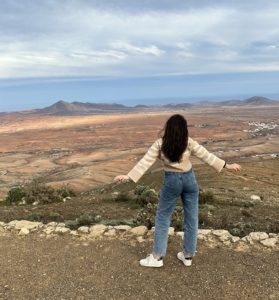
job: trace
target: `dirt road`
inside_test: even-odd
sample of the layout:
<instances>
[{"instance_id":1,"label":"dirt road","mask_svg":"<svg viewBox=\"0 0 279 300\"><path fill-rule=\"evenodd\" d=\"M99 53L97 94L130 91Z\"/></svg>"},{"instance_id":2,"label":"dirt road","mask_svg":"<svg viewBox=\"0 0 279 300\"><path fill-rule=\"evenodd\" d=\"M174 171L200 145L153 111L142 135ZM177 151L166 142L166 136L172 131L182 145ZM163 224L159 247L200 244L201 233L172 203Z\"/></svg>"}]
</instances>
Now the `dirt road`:
<instances>
[{"instance_id":1,"label":"dirt road","mask_svg":"<svg viewBox=\"0 0 279 300\"><path fill-rule=\"evenodd\" d=\"M180 241L176 238L171 237L169 241L168 254L164 261L164 267L157 269L139 267L138 260L148 254L151 248L151 242L139 243L133 240L112 240L82 241L76 237L64 236L58 236L47 239L35 234L26 237L12 236L0 236L0 299L9 299L13 300L22 299L68 299L192 299L237 300L248 299L279 299L279 252L264 251L258 252L237 252L224 247L212 249L207 246L203 241L199 241L197 254L192 267L187 268L176 258L176 254L180 249Z\"/></svg>"}]
</instances>

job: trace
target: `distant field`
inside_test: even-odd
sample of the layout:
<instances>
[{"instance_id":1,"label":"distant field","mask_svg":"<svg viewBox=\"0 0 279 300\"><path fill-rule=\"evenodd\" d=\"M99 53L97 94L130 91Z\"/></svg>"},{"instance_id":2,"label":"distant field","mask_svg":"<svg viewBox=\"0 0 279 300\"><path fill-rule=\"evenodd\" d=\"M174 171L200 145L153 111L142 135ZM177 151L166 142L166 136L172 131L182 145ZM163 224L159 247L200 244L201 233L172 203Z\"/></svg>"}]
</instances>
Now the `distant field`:
<instances>
[{"instance_id":1,"label":"distant field","mask_svg":"<svg viewBox=\"0 0 279 300\"><path fill-rule=\"evenodd\" d=\"M152 143L158 136L167 118L175 112L166 112L135 113L95 116L40 116L17 114L0 116L0 136L1 140L0 151L0 196L4 197L10 187L38 178L43 177L46 182L56 187L66 183L78 191L84 191L101 184L108 184L118 173L126 173L145 152ZM222 157L229 158L239 161L250 159L257 155L269 156L279 152L278 126L272 130L264 129L257 133L249 132L256 129L247 122L257 121L269 123L278 121L278 115L279 107L256 107L218 107L177 111L187 118L191 136L201 142L210 150Z\"/></svg>"}]
</instances>

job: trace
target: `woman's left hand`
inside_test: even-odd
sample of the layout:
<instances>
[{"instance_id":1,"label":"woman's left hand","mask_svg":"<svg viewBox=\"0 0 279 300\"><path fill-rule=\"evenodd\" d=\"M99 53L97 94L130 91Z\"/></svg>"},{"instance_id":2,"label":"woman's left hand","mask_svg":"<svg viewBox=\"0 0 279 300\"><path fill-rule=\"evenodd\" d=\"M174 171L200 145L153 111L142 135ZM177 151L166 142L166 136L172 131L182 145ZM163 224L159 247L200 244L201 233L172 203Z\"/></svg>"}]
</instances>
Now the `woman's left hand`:
<instances>
[{"instance_id":1,"label":"woman's left hand","mask_svg":"<svg viewBox=\"0 0 279 300\"><path fill-rule=\"evenodd\" d=\"M119 175L114 178L114 182L126 182L130 181L130 177L127 175Z\"/></svg>"}]
</instances>

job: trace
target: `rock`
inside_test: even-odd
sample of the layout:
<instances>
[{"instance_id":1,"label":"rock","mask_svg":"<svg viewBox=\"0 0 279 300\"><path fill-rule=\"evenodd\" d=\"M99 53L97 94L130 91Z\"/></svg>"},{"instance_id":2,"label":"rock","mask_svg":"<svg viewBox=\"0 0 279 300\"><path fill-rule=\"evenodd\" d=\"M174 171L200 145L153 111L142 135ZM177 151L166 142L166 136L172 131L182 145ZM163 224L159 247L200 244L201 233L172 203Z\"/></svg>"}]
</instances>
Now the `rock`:
<instances>
[{"instance_id":1,"label":"rock","mask_svg":"<svg viewBox=\"0 0 279 300\"><path fill-rule=\"evenodd\" d=\"M19 234L20 235L28 235L30 233L29 229L25 228L21 228Z\"/></svg>"},{"instance_id":2,"label":"rock","mask_svg":"<svg viewBox=\"0 0 279 300\"><path fill-rule=\"evenodd\" d=\"M258 241L267 239L269 237L267 233L265 232L251 232L249 235L250 238L254 241Z\"/></svg>"},{"instance_id":3,"label":"rock","mask_svg":"<svg viewBox=\"0 0 279 300\"><path fill-rule=\"evenodd\" d=\"M199 229L198 232L198 234L205 235L207 235L211 233L213 231L210 229Z\"/></svg>"},{"instance_id":4,"label":"rock","mask_svg":"<svg viewBox=\"0 0 279 300\"><path fill-rule=\"evenodd\" d=\"M0 227L6 227L6 223L2 222L0 222Z\"/></svg>"},{"instance_id":5,"label":"rock","mask_svg":"<svg viewBox=\"0 0 279 300\"><path fill-rule=\"evenodd\" d=\"M45 226L50 227L56 227L58 223L56 222L50 222Z\"/></svg>"},{"instance_id":6,"label":"rock","mask_svg":"<svg viewBox=\"0 0 279 300\"><path fill-rule=\"evenodd\" d=\"M256 201L261 201L261 197L257 195L251 195L250 198L251 200Z\"/></svg>"},{"instance_id":7,"label":"rock","mask_svg":"<svg viewBox=\"0 0 279 300\"><path fill-rule=\"evenodd\" d=\"M131 229L132 227L128 225L118 225L113 227L117 230L120 230L127 231Z\"/></svg>"},{"instance_id":8,"label":"rock","mask_svg":"<svg viewBox=\"0 0 279 300\"><path fill-rule=\"evenodd\" d=\"M133 234L139 236L145 235L145 232L146 234L148 230L146 226L138 226L133 228L129 231Z\"/></svg>"},{"instance_id":9,"label":"rock","mask_svg":"<svg viewBox=\"0 0 279 300\"><path fill-rule=\"evenodd\" d=\"M232 236L231 239L232 242L234 243L239 241L240 239L240 238L236 236Z\"/></svg>"},{"instance_id":10,"label":"rock","mask_svg":"<svg viewBox=\"0 0 279 300\"><path fill-rule=\"evenodd\" d=\"M87 226L82 226L77 229L78 233L87 234L89 233L89 227Z\"/></svg>"},{"instance_id":11,"label":"rock","mask_svg":"<svg viewBox=\"0 0 279 300\"><path fill-rule=\"evenodd\" d=\"M275 238L268 238L264 240L259 241L261 242L260 243L267 247L268 247L272 248L276 246L277 239Z\"/></svg>"},{"instance_id":12,"label":"rock","mask_svg":"<svg viewBox=\"0 0 279 300\"><path fill-rule=\"evenodd\" d=\"M142 236L138 236L137 239L138 242L141 243L145 242L145 240Z\"/></svg>"},{"instance_id":13,"label":"rock","mask_svg":"<svg viewBox=\"0 0 279 300\"><path fill-rule=\"evenodd\" d=\"M70 229L65 227L56 227L54 231L56 233L61 234L65 234L70 232Z\"/></svg>"},{"instance_id":14,"label":"rock","mask_svg":"<svg viewBox=\"0 0 279 300\"><path fill-rule=\"evenodd\" d=\"M70 233L70 235L77 236L78 236L78 232L75 230L71 230Z\"/></svg>"},{"instance_id":15,"label":"rock","mask_svg":"<svg viewBox=\"0 0 279 300\"><path fill-rule=\"evenodd\" d=\"M224 235L231 234L226 230L221 229L219 230L212 230L212 233L217 236L220 237Z\"/></svg>"},{"instance_id":16,"label":"rock","mask_svg":"<svg viewBox=\"0 0 279 300\"><path fill-rule=\"evenodd\" d=\"M20 229L25 228L31 231L36 231L38 228L43 226L44 225L40 222L32 222L24 220L20 220L22 221L17 221L14 227L14 229L18 230L22 230Z\"/></svg>"},{"instance_id":17,"label":"rock","mask_svg":"<svg viewBox=\"0 0 279 300\"><path fill-rule=\"evenodd\" d=\"M104 233L105 236L112 237L116 235L116 231L113 227L113 229L111 229Z\"/></svg>"},{"instance_id":18,"label":"rock","mask_svg":"<svg viewBox=\"0 0 279 300\"><path fill-rule=\"evenodd\" d=\"M170 236L174 236L175 232L175 231L174 227L169 227L168 234Z\"/></svg>"},{"instance_id":19,"label":"rock","mask_svg":"<svg viewBox=\"0 0 279 300\"><path fill-rule=\"evenodd\" d=\"M55 230L55 228L53 227L48 227L46 228L42 231L48 235L54 232Z\"/></svg>"},{"instance_id":20,"label":"rock","mask_svg":"<svg viewBox=\"0 0 279 300\"><path fill-rule=\"evenodd\" d=\"M269 233L269 237L276 238L279 236L275 233Z\"/></svg>"},{"instance_id":21,"label":"rock","mask_svg":"<svg viewBox=\"0 0 279 300\"><path fill-rule=\"evenodd\" d=\"M181 237L183 241L184 237L184 232L182 231L178 232L176 232L176 235Z\"/></svg>"},{"instance_id":22,"label":"rock","mask_svg":"<svg viewBox=\"0 0 279 300\"><path fill-rule=\"evenodd\" d=\"M57 227L66 227L65 223L61 222L57 224Z\"/></svg>"},{"instance_id":23,"label":"rock","mask_svg":"<svg viewBox=\"0 0 279 300\"><path fill-rule=\"evenodd\" d=\"M15 226L17 222L20 222L18 220L14 220L10 222L9 222L7 227L10 228L14 228L14 226Z\"/></svg>"},{"instance_id":24,"label":"rock","mask_svg":"<svg viewBox=\"0 0 279 300\"><path fill-rule=\"evenodd\" d=\"M230 246L231 244L232 243L228 240L224 241L223 244L227 245L225 246Z\"/></svg>"},{"instance_id":25,"label":"rock","mask_svg":"<svg viewBox=\"0 0 279 300\"><path fill-rule=\"evenodd\" d=\"M105 225L101 224L97 224L90 227L90 236L94 237L98 237L100 236L106 231L107 227Z\"/></svg>"},{"instance_id":26,"label":"rock","mask_svg":"<svg viewBox=\"0 0 279 300\"><path fill-rule=\"evenodd\" d=\"M228 240L231 239L232 235L226 230L213 230L212 233L220 238L218 239L223 242Z\"/></svg>"}]
</instances>

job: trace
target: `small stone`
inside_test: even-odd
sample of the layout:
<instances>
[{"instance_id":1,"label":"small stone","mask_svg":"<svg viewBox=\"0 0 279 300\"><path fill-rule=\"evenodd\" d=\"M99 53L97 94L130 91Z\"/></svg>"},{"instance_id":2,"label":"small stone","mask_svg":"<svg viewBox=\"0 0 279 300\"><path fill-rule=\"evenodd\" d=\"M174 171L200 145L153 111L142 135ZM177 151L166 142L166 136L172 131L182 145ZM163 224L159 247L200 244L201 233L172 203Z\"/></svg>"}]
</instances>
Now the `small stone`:
<instances>
[{"instance_id":1,"label":"small stone","mask_svg":"<svg viewBox=\"0 0 279 300\"><path fill-rule=\"evenodd\" d=\"M174 236L175 232L175 228L173 227L169 227L168 234L170 236Z\"/></svg>"},{"instance_id":2,"label":"small stone","mask_svg":"<svg viewBox=\"0 0 279 300\"><path fill-rule=\"evenodd\" d=\"M257 195L251 195L250 199L254 201L261 201L261 197Z\"/></svg>"},{"instance_id":3,"label":"small stone","mask_svg":"<svg viewBox=\"0 0 279 300\"><path fill-rule=\"evenodd\" d=\"M87 226L82 226L80 227L79 227L77 231L78 231L78 233L86 234L89 233L89 227Z\"/></svg>"},{"instance_id":4,"label":"small stone","mask_svg":"<svg viewBox=\"0 0 279 300\"><path fill-rule=\"evenodd\" d=\"M260 243L262 244L267 247L268 247L272 248L276 246L277 239L275 238L267 238L269 239L261 240Z\"/></svg>"},{"instance_id":5,"label":"small stone","mask_svg":"<svg viewBox=\"0 0 279 300\"><path fill-rule=\"evenodd\" d=\"M107 227L105 225L101 224L97 224L90 227L90 236L94 237L98 237L100 236L106 231Z\"/></svg>"},{"instance_id":6,"label":"small stone","mask_svg":"<svg viewBox=\"0 0 279 300\"><path fill-rule=\"evenodd\" d=\"M269 237L272 238L277 238L279 236L275 233L269 233Z\"/></svg>"},{"instance_id":7,"label":"small stone","mask_svg":"<svg viewBox=\"0 0 279 300\"><path fill-rule=\"evenodd\" d=\"M251 232L249 235L250 238L254 241L258 241L267 239L269 237L267 233L265 232Z\"/></svg>"},{"instance_id":8,"label":"small stone","mask_svg":"<svg viewBox=\"0 0 279 300\"><path fill-rule=\"evenodd\" d=\"M112 237L116 235L116 231L113 227L113 229L111 229L104 233L105 236Z\"/></svg>"},{"instance_id":9,"label":"small stone","mask_svg":"<svg viewBox=\"0 0 279 300\"><path fill-rule=\"evenodd\" d=\"M28 235L30 233L29 229L25 228L21 228L19 234L19 235L23 236L21 235Z\"/></svg>"},{"instance_id":10,"label":"small stone","mask_svg":"<svg viewBox=\"0 0 279 300\"><path fill-rule=\"evenodd\" d=\"M118 225L113 227L117 230L120 230L127 231L131 229L132 227L128 225Z\"/></svg>"},{"instance_id":11,"label":"small stone","mask_svg":"<svg viewBox=\"0 0 279 300\"><path fill-rule=\"evenodd\" d=\"M57 228L53 231L56 233L61 234L65 234L71 231L69 230L71 229L64 227L55 227Z\"/></svg>"},{"instance_id":12,"label":"small stone","mask_svg":"<svg viewBox=\"0 0 279 300\"><path fill-rule=\"evenodd\" d=\"M57 226L58 227L66 227L65 223L61 222L62 223L58 223Z\"/></svg>"},{"instance_id":13,"label":"small stone","mask_svg":"<svg viewBox=\"0 0 279 300\"><path fill-rule=\"evenodd\" d=\"M135 235L140 236L145 235L143 234L147 233L148 230L146 226L139 226L132 228L130 231L131 233Z\"/></svg>"},{"instance_id":14,"label":"small stone","mask_svg":"<svg viewBox=\"0 0 279 300\"><path fill-rule=\"evenodd\" d=\"M178 231L180 232L176 232L176 235L180 237L181 237L182 241L184 238L184 232L182 231Z\"/></svg>"},{"instance_id":15,"label":"small stone","mask_svg":"<svg viewBox=\"0 0 279 300\"><path fill-rule=\"evenodd\" d=\"M9 221L8 226L9 228L13 228L16 224L16 223L20 221L17 220L14 220L10 222Z\"/></svg>"}]
</instances>

